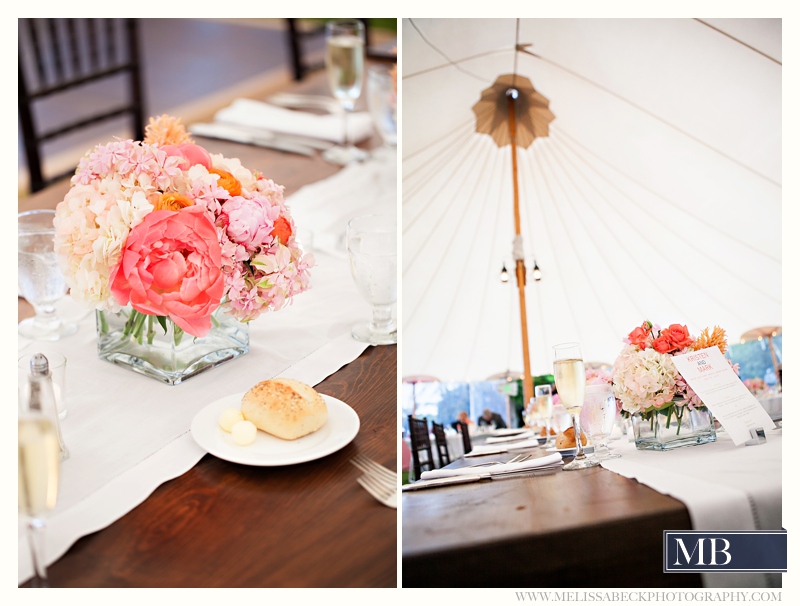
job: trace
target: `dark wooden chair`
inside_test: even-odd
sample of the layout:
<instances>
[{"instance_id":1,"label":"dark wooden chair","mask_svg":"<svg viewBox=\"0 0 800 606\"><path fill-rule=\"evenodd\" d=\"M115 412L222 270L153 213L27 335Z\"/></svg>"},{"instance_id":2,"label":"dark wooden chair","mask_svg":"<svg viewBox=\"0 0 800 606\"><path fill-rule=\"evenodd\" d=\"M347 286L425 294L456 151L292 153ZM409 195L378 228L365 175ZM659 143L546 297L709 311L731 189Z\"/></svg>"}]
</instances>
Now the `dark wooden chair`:
<instances>
[{"instance_id":1,"label":"dark wooden chair","mask_svg":"<svg viewBox=\"0 0 800 606\"><path fill-rule=\"evenodd\" d=\"M315 40L324 40L325 34L325 23L304 19L287 18L287 37L293 77L296 81L300 81L310 72L324 67L324 61L310 61L308 56L313 54L311 48ZM396 54L389 49L375 47L372 43L372 38L368 19L356 19L364 24L365 46L365 54L368 59L379 61L389 61L396 62L397 58Z\"/></svg>"},{"instance_id":2,"label":"dark wooden chair","mask_svg":"<svg viewBox=\"0 0 800 606\"><path fill-rule=\"evenodd\" d=\"M410 414L408 418L409 424L412 457L414 469L414 476L415 480L419 480L424 467L431 471L435 468L427 421L426 419L416 419ZM425 454L425 459L421 459L421 454Z\"/></svg>"},{"instance_id":3,"label":"dark wooden chair","mask_svg":"<svg viewBox=\"0 0 800 606\"><path fill-rule=\"evenodd\" d=\"M138 45L137 19L19 19L18 90L19 120L30 178L30 190L35 192L73 172L74 168L53 176L43 175L43 145L96 124L127 115L131 118L134 139L141 140L144 135L143 100ZM57 109L57 95L73 91L77 88L90 86L104 79L113 79L114 86L122 90L120 102L112 95L108 107L75 117ZM41 122L47 122L47 129L40 126ZM46 114L47 120L40 120Z\"/></svg>"},{"instance_id":4,"label":"dark wooden chair","mask_svg":"<svg viewBox=\"0 0 800 606\"><path fill-rule=\"evenodd\" d=\"M440 464L440 468L451 463L444 426L433 421L432 427L436 445L437 454Z\"/></svg>"},{"instance_id":5,"label":"dark wooden chair","mask_svg":"<svg viewBox=\"0 0 800 606\"><path fill-rule=\"evenodd\" d=\"M464 448L464 453L465 455L472 451L468 425L459 421L457 422L458 428L462 436L462 440Z\"/></svg>"},{"instance_id":6,"label":"dark wooden chair","mask_svg":"<svg viewBox=\"0 0 800 606\"><path fill-rule=\"evenodd\" d=\"M312 53L309 48L315 39L324 39L325 33L325 23L309 24L306 20L287 18L287 37L293 77L295 81L300 81L310 72L324 67L324 61L309 62L308 56Z\"/></svg>"}]
</instances>

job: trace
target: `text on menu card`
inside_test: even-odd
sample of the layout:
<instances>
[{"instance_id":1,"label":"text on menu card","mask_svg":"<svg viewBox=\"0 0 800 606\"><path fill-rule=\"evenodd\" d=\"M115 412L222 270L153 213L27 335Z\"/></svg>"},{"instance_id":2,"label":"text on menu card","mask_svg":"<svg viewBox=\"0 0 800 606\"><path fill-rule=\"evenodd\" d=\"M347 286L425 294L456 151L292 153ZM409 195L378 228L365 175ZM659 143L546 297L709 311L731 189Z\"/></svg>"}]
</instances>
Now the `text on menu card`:
<instances>
[{"instance_id":1,"label":"text on menu card","mask_svg":"<svg viewBox=\"0 0 800 606\"><path fill-rule=\"evenodd\" d=\"M702 350L671 357L676 367L688 384L727 431L736 445L742 444L751 438L750 430L758 428L771 429L775 426L769 415L740 379L717 347L713 346Z\"/></svg>"}]
</instances>

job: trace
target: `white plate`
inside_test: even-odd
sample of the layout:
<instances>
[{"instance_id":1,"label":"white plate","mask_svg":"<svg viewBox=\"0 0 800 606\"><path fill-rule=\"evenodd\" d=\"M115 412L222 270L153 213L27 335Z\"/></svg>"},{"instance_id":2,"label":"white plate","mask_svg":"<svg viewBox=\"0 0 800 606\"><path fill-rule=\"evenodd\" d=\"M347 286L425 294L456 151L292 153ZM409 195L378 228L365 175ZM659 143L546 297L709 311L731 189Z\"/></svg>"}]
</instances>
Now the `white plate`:
<instances>
[{"instance_id":1,"label":"white plate","mask_svg":"<svg viewBox=\"0 0 800 606\"><path fill-rule=\"evenodd\" d=\"M246 446L240 446L235 443L231 434L222 430L218 423L219 414L227 408L240 408L244 392L224 397L208 405L195 416L191 425L192 436L199 446L214 456L235 463L254 466L279 466L297 464L321 458L339 450L352 441L359 431L360 423L357 413L349 406L340 400L324 394L320 394L325 401L328 411L328 418L325 424L317 431L295 440L284 440L258 430L254 443Z\"/></svg>"}]
</instances>

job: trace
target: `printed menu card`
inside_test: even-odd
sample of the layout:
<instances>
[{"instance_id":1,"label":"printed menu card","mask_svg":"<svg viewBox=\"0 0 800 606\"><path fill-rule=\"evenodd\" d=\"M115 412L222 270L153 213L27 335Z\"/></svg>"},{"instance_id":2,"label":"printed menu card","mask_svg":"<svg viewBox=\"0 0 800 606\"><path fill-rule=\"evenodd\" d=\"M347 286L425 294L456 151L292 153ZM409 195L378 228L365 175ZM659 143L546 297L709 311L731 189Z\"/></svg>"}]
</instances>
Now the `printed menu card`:
<instances>
[{"instance_id":1,"label":"printed menu card","mask_svg":"<svg viewBox=\"0 0 800 606\"><path fill-rule=\"evenodd\" d=\"M681 355L674 355L672 359L682 376L728 433L736 445L740 445L752 438L749 430L757 428L771 429L775 426L769 415L736 374L717 346L708 348Z\"/></svg>"}]
</instances>

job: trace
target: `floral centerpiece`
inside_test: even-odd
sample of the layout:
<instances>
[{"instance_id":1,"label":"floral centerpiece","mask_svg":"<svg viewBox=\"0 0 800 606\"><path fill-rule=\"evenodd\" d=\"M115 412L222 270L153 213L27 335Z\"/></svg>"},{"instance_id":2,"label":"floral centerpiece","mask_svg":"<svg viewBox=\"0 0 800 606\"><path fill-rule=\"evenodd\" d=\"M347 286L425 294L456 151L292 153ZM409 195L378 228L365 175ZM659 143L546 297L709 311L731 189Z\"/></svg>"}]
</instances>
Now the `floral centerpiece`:
<instances>
[{"instance_id":1,"label":"floral centerpiece","mask_svg":"<svg viewBox=\"0 0 800 606\"><path fill-rule=\"evenodd\" d=\"M150 120L144 141L120 140L94 147L79 163L69 191L56 208L55 250L73 298L97 311L99 356L172 383L248 351L249 343L245 324L265 312L282 309L295 295L307 289L313 257L302 252L295 239L295 226L283 196L283 188L260 173L244 168L238 159L212 154L192 141L179 119L165 116ZM159 337L168 336L170 352L152 354Z\"/></svg>"},{"instance_id":2,"label":"floral centerpiece","mask_svg":"<svg viewBox=\"0 0 800 606\"><path fill-rule=\"evenodd\" d=\"M615 361L612 373L612 384L621 414L634 418L637 448L663 450L680 446L716 441L713 419L701 400L679 373L672 360L672 356L715 346L724 354L727 347L725 331L719 327L707 328L697 337L691 336L685 325L673 324L664 329L645 320L642 325L632 330L624 340L625 346ZM739 365L732 365L737 374Z\"/></svg>"},{"instance_id":3,"label":"floral centerpiece","mask_svg":"<svg viewBox=\"0 0 800 606\"><path fill-rule=\"evenodd\" d=\"M760 394L768 389L767 385L763 379L757 377L755 378L750 378L743 381L744 384L747 388L753 395Z\"/></svg>"}]
</instances>

